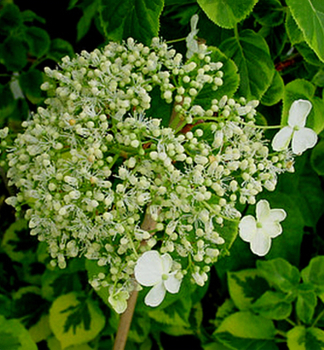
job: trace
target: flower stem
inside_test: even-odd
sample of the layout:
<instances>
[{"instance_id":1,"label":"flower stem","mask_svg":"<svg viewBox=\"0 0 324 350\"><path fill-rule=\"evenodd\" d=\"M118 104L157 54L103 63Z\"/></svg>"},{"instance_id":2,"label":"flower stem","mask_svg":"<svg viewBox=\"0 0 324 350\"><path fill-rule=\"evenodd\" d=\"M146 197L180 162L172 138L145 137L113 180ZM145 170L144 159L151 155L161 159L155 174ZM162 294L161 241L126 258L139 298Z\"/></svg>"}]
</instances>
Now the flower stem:
<instances>
[{"instance_id":1,"label":"flower stem","mask_svg":"<svg viewBox=\"0 0 324 350\"><path fill-rule=\"evenodd\" d=\"M128 334L133 316L136 304L138 294L138 290L133 290L131 293L129 298L127 307L125 311L121 316L119 323L117 332L114 344L113 350L124 350L127 340Z\"/></svg>"},{"instance_id":2,"label":"flower stem","mask_svg":"<svg viewBox=\"0 0 324 350\"><path fill-rule=\"evenodd\" d=\"M121 316L119 323L115 340L113 350L124 350L126 345L128 334L131 324L134 313L135 308L138 294L137 286L137 282L134 280L134 290L130 294L127 304L127 308ZM156 221L153 220L150 214L146 211L141 227L142 229L147 231L154 230L156 226Z\"/></svg>"}]
</instances>

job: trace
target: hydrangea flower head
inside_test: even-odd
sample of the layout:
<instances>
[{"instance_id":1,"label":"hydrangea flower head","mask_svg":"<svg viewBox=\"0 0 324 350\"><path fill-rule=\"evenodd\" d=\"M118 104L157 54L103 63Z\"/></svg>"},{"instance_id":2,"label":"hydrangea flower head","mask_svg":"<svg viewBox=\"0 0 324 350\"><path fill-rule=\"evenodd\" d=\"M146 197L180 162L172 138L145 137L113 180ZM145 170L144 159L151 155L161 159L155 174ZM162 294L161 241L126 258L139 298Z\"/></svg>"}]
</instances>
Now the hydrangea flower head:
<instances>
[{"instance_id":1,"label":"hydrangea flower head","mask_svg":"<svg viewBox=\"0 0 324 350\"><path fill-rule=\"evenodd\" d=\"M264 200L260 200L256 206L256 220L253 216L249 215L242 218L239 225L239 234L241 238L245 241L250 243L250 247L252 252L257 255L262 256L266 255L269 251L271 246L271 238L274 238L278 236L282 233L282 229L280 222L284 220L286 216L286 212L282 209L270 209L268 201Z\"/></svg>"},{"instance_id":2,"label":"hydrangea flower head","mask_svg":"<svg viewBox=\"0 0 324 350\"><path fill-rule=\"evenodd\" d=\"M306 121L309 114L312 108L312 105L310 101L301 99L293 102L289 111L288 122L288 126L283 127L275 136L272 142L272 146L274 150L279 151L286 149L292 140L292 150L294 154L299 154L303 153L306 149L311 148L316 144L317 140L317 135L314 130L305 127Z\"/></svg>"},{"instance_id":3,"label":"hydrangea flower head","mask_svg":"<svg viewBox=\"0 0 324 350\"><path fill-rule=\"evenodd\" d=\"M178 293L182 281L175 276L178 271L171 271L173 261L170 255L166 253L161 256L157 251L146 251L138 260L134 272L137 282L143 286L153 287L145 298L145 303L150 306L158 306L163 300L167 291L173 294Z\"/></svg>"}]
</instances>

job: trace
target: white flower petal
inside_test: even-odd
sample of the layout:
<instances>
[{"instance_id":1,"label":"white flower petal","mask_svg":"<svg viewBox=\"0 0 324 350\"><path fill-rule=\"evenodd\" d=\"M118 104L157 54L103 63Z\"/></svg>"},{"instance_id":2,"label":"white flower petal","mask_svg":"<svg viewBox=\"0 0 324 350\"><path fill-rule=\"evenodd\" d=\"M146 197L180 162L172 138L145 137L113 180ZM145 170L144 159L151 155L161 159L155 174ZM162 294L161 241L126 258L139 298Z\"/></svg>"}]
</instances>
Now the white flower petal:
<instances>
[{"instance_id":1,"label":"white flower petal","mask_svg":"<svg viewBox=\"0 0 324 350\"><path fill-rule=\"evenodd\" d=\"M239 224L239 234L242 240L248 242L250 242L253 237L255 234L257 229L256 226L256 222L254 217L250 215L249 215L242 218Z\"/></svg>"},{"instance_id":2,"label":"white flower petal","mask_svg":"<svg viewBox=\"0 0 324 350\"><path fill-rule=\"evenodd\" d=\"M291 127L297 126L301 127L301 128L305 126L306 122L306 119L309 113L312 108L312 105L310 101L301 99L299 100L294 101L289 110L288 123Z\"/></svg>"},{"instance_id":3,"label":"white flower petal","mask_svg":"<svg viewBox=\"0 0 324 350\"><path fill-rule=\"evenodd\" d=\"M257 232L252 239L250 243L250 247L252 252L258 256L262 256L266 255L269 251L271 246L271 239L263 229L258 229Z\"/></svg>"},{"instance_id":4,"label":"white flower petal","mask_svg":"<svg viewBox=\"0 0 324 350\"><path fill-rule=\"evenodd\" d=\"M148 251L143 254L138 260L135 266L134 272L135 278L140 285L147 286L152 286L158 284L162 279L163 269L162 260L160 255L157 251L151 250L153 251Z\"/></svg>"},{"instance_id":5,"label":"white flower petal","mask_svg":"<svg viewBox=\"0 0 324 350\"><path fill-rule=\"evenodd\" d=\"M175 277L176 272L169 274L168 279L164 281L164 284L167 291L173 294L178 293L182 281Z\"/></svg>"},{"instance_id":6,"label":"white flower petal","mask_svg":"<svg viewBox=\"0 0 324 350\"><path fill-rule=\"evenodd\" d=\"M268 201L265 200L261 200L257 203L256 208L256 217L258 222L262 222L267 219L270 214L270 206Z\"/></svg>"},{"instance_id":7,"label":"white flower petal","mask_svg":"<svg viewBox=\"0 0 324 350\"><path fill-rule=\"evenodd\" d=\"M158 306L163 300L165 296L166 292L166 290L162 281L161 282L154 286L149 292L146 296L144 300L145 304L152 307Z\"/></svg>"},{"instance_id":8,"label":"white flower petal","mask_svg":"<svg viewBox=\"0 0 324 350\"><path fill-rule=\"evenodd\" d=\"M163 268L163 274L168 274L171 268L173 260L172 259L170 255L166 253L161 256L161 257Z\"/></svg>"},{"instance_id":9,"label":"white flower petal","mask_svg":"<svg viewBox=\"0 0 324 350\"><path fill-rule=\"evenodd\" d=\"M295 154L299 154L303 153L306 149L314 147L314 146L317 142L317 135L315 131L309 128L301 128L300 130L296 131L295 132L293 136L292 145L292 149Z\"/></svg>"},{"instance_id":10,"label":"white flower petal","mask_svg":"<svg viewBox=\"0 0 324 350\"><path fill-rule=\"evenodd\" d=\"M279 222L275 222L268 220L268 221L263 223L262 228L267 234L270 238L274 238L278 236L282 233L282 228Z\"/></svg>"},{"instance_id":11,"label":"white flower petal","mask_svg":"<svg viewBox=\"0 0 324 350\"><path fill-rule=\"evenodd\" d=\"M269 220L274 221L280 222L284 220L286 218L287 214L284 209L271 209L270 212L269 216Z\"/></svg>"},{"instance_id":12,"label":"white flower petal","mask_svg":"<svg viewBox=\"0 0 324 350\"><path fill-rule=\"evenodd\" d=\"M288 148L291 138L292 138L293 130L291 127L287 126L286 126L280 130L279 131L274 137L272 141L272 146L273 150L278 151L283 150Z\"/></svg>"}]
</instances>

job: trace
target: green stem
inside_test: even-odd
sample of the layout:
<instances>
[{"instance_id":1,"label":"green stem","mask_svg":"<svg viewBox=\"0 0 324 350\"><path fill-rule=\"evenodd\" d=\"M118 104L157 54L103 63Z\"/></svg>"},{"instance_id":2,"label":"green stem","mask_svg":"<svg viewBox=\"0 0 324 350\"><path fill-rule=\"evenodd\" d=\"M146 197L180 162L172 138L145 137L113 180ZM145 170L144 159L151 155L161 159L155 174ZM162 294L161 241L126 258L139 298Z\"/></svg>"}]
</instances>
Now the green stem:
<instances>
[{"instance_id":1,"label":"green stem","mask_svg":"<svg viewBox=\"0 0 324 350\"><path fill-rule=\"evenodd\" d=\"M277 334L285 338L287 338L287 336L286 332L285 332L281 330L278 330L277 328L276 332Z\"/></svg>"},{"instance_id":2,"label":"green stem","mask_svg":"<svg viewBox=\"0 0 324 350\"><path fill-rule=\"evenodd\" d=\"M183 41L187 40L186 39L186 37L183 38L175 39L167 41L166 43L169 44L175 43Z\"/></svg>"},{"instance_id":3,"label":"green stem","mask_svg":"<svg viewBox=\"0 0 324 350\"><path fill-rule=\"evenodd\" d=\"M323 317L324 313L324 308L318 315L315 319L312 325L311 326L311 327L315 327L318 321Z\"/></svg>"}]
</instances>

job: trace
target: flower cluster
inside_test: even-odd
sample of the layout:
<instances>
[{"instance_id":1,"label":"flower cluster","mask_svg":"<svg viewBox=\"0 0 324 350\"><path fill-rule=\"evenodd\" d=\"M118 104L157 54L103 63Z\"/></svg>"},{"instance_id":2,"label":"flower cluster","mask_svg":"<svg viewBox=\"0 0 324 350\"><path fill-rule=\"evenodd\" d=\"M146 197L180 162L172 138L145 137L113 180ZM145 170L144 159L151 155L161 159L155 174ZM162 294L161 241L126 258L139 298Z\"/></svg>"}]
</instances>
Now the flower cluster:
<instances>
[{"instance_id":1,"label":"flower cluster","mask_svg":"<svg viewBox=\"0 0 324 350\"><path fill-rule=\"evenodd\" d=\"M150 305L157 305L163 300L166 290L174 294L179 290L182 278L186 275L197 285L204 286L210 266L230 247L220 233L228 221L239 222L241 214L238 208L243 204L255 204L257 195L264 189L274 190L279 173L293 170L293 159L290 149L284 149L271 153L261 128L256 127L254 118L258 101L235 100L224 95L220 100L212 99L207 108L195 103L195 98L207 83L215 90L223 84L222 63L213 62L205 45L201 45L188 62L182 62L182 56L155 37L150 47L135 43L130 37L124 44L111 43L102 49L63 60L60 69L45 69L49 80L41 87L48 92L47 107L38 109L31 120L23 122L24 133L18 135L8 155L10 184L17 186L17 195L6 200L20 212L28 205L25 216L29 221L30 233L48 244L52 264L65 269L67 259L82 256L95 261L106 270L89 280L93 288L108 287L110 295L109 301L117 312L123 312L127 305L126 301L134 288L134 277L142 286L154 286L145 301ZM175 118L172 122L177 128L162 126L161 120L152 114L151 103L154 96L173 104ZM187 123L193 123L186 132L182 127Z\"/></svg>"}]
</instances>

